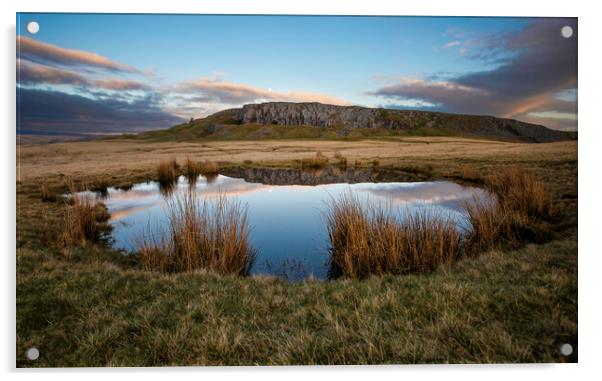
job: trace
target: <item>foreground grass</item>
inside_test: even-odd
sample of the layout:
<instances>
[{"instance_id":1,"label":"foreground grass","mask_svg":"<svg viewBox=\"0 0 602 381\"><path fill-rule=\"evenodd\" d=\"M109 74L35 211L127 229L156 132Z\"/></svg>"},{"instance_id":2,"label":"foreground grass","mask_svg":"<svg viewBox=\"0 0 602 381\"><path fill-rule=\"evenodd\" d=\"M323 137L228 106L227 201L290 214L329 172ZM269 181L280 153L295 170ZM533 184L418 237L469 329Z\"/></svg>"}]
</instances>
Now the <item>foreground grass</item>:
<instances>
[{"instance_id":1,"label":"foreground grass","mask_svg":"<svg viewBox=\"0 0 602 381\"><path fill-rule=\"evenodd\" d=\"M577 357L563 358L558 353L559 344L568 342L577 347L577 311L576 242L573 236L540 246L531 245L519 251L504 253L492 252L477 259L462 261L452 269L442 268L427 275L387 276L360 281L342 280L324 283L314 282L288 284L276 279L223 277L202 273L164 275L124 268L106 260L106 252L74 254L69 262L43 251L19 250L17 261L17 366L117 366L223 364L328 364L530 362L575 361ZM34 363L25 360L24 353L31 345L40 348L41 358Z\"/></svg>"},{"instance_id":2,"label":"foreground grass","mask_svg":"<svg viewBox=\"0 0 602 381\"><path fill-rule=\"evenodd\" d=\"M86 143L59 146L30 147L22 150L21 168L17 185L17 366L272 364L484 362L528 362L577 361L576 353L567 359L559 355L557 346L568 341L577 349L577 151L558 144L521 146L502 143L460 141L451 143L425 139L408 142L346 142L344 148L333 142L314 142L306 146L274 142L273 150L257 143L209 146L176 144ZM557 214L548 243L528 246L515 251L492 252L420 275L374 277L362 281L346 280L289 284L276 279L218 276L201 272L186 274L161 274L139 270L139 265L115 252L94 246L64 251L46 250L44 242L55 238L50 227L62 227L63 203L42 200L39 184L44 180L51 195L65 193L63 174L92 183L97 180L124 187L156 176L157 160L172 158L175 151L181 164L188 155L198 162L212 157L215 161L253 159L252 165L297 166L296 161L314 154L320 148L330 158L339 150L352 162L367 166L374 158L379 160L378 170L392 171L401 181L443 179L479 184L482 177L498 173L512 163L528 169L550 186ZM25 359L25 350L33 345L40 349L41 358L33 363Z\"/></svg>"}]
</instances>

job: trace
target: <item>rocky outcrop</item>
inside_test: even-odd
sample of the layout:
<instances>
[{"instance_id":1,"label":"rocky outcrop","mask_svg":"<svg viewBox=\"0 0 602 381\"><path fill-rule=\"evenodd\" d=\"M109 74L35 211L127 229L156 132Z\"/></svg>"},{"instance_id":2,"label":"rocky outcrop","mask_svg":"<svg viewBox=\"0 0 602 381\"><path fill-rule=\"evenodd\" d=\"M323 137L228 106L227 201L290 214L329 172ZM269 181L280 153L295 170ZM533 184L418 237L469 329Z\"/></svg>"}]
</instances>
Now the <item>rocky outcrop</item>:
<instances>
[{"instance_id":1,"label":"rocky outcrop","mask_svg":"<svg viewBox=\"0 0 602 381\"><path fill-rule=\"evenodd\" d=\"M355 106L340 106L314 103L269 102L271 103L253 104L245 105L239 110L238 119L241 123L252 123L284 125L301 125L327 127L331 127L341 125L358 128L363 127L373 128L376 127L385 127L385 122L382 117L382 111L379 109L373 109Z\"/></svg>"},{"instance_id":2,"label":"rocky outcrop","mask_svg":"<svg viewBox=\"0 0 602 381\"><path fill-rule=\"evenodd\" d=\"M382 128L394 130L418 130L416 133L470 136L499 139L520 140L532 142L548 142L574 139L575 135L568 134L564 132L549 129L543 126L507 119L488 116L453 114L411 110L399 110L368 108L356 106L341 106L313 103L270 102L259 104L248 104L239 109L236 117L237 123L256 123L266 125L333 127L350 128Z\"/></svg>"}]
</instances>

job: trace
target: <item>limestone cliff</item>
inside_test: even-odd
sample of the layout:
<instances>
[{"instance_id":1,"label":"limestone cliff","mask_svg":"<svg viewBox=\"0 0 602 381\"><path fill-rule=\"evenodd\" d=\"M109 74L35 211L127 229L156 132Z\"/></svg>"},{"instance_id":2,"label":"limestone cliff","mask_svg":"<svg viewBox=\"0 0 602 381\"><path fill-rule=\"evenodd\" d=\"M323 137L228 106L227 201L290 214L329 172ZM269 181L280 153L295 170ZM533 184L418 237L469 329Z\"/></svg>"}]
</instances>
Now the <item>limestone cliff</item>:
<instances>
[{"instance_id":1,"label":"limestone cliff","mask_svg":"<svg viewBox=\"0 0 602 381\"><path fill-rule=\"evenodd\" d=\"M533 142L542 142L566 140L574 137L563 132L549 129L543 126L522 122L516 120L487 116L454 114L411 110L397 110L377 108L368 108L356 106L340 106L316 103L270 102L259 104L248 104L238 110L236 118L239 123L255 123L267 125L282 125L286 126L299 125L323 127L368 128L382 128L394 130L418 130L418 135L422 131L427 131L431 134L440 131L442 135L452 135L475 136L493 138L520 139Z\"/></svg>"}]
</instances>

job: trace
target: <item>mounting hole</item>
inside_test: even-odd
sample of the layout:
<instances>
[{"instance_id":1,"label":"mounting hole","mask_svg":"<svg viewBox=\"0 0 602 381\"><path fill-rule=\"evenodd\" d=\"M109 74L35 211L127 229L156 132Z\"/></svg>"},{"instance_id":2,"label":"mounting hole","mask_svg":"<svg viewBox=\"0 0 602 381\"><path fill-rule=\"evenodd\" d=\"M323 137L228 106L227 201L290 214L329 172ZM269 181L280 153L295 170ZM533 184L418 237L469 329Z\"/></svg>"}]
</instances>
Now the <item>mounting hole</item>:
<instances>
[{"instance_id":1,"label":"mounting hole","mask_svg":"<svg viewBox=\"0 0 602 381\"><path fill-rule=\"evenodd\" d=\"M564 356L570 356L573 352L573 348L571 344L565 343L560 346L560 353Z\"/></svg>"},{"instance_id":2,"label":"mounting hole","mask_svg":"<svg viewBox=\"0 0 602 381\"><path fill-rule=\"evenodd\" d=\"M568 38L572 37L573 33L573 29L572 27L567 25L561 28L561 34L563 37L568 39Z\"/></svg>"},{"instance_id":3,"label":"mounting hole","mask_svg":"<svg viewBox=\"0 0 602 381\"><path fill-rule=\"evenodd\" d=\"M27 25L27 31L31 34L37 34L40 28L39 23L35 21L30 21Z\"/></svg>"},{"instance_id":4,"label":"mounting hole","mask_svg":"<svg viewBox=\"0 0 602 381\"><path fill-rule=\"evenodd\" d=\"M39 351L37 348L33 347L31 348L29 348L26 352L26 357L30 360L37 360L39 357Z\"/></svg>"}]
</instances>

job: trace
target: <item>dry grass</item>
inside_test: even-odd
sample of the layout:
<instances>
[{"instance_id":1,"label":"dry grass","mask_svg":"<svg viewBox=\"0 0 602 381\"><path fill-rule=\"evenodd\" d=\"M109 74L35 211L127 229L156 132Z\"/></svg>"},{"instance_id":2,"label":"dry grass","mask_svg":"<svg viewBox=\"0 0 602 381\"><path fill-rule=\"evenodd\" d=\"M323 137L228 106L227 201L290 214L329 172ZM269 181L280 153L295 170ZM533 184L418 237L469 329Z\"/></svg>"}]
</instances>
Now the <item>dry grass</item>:
<instances>
[{"instance_id":1,"label":"dry grass","mask_svg":"<svg viewBox=\"0 0 602 381\"><path fill-rule=\"evenodd\" d=\"M213 161L209 160L204 160L202 164L200 166L200 173L205 176L207 177L212 176L217 176L219 173L219 167L217 163Z\"/></svg>"},{"instance_id":2,"label":"dry grass","mask_svg":"<svg viewBox=\"0 0 602 381\"><path fill-rule=\"evenodd\" d=\"M501 173L489 177L486 181L486 186L497 196L500 203L507 209L516 211L530 218L550 219L553 215L552 204L552 197L550 191L543 181L537 179L529 172L517 166L512 166L504 169Z\"/></svg>"},{"instance_id":3,"label":"dry grass","mask_svg":"<svg viewBox=\"0 0 602 381\"><path fill-rule=\"evenodd\" d=\"M471 227L467 235L467 252L473 255L494 249L499 249L508 247L516 247L519 243L519 231L525 227L528 221L515 211L506 208L494 199L488 200L483 200L476 197L470 202L465 203L464 207L465 213L470 223Z\"/></svg>"},{"instance_id":4,"label":"dry grass","mask_svg":"<svg viewBox=\"0 0 602 381\"><path fill-rule=\"evenodd\" d=\"M40 196L42 201L48 202L52 202L56 201L56 196L49 191L48 184L44 180L40 185Z\"/></svg>"},{"instance_id":5,"label":"dry grass","mask_svg":"<svg viewBox=\"0 0 602 381\"><path fill-rule=\"evenodd\" d=\"M490 193L487 201L476 198L471 202L465 204L464 209L472 228L469 234L470 252L474 254L493 249L515 248L526 242L536 242L545 240L549 235L549 221L553 218L552 201L551 193L543 181L537 179L530 173L519 167L508 167L497 174L487 178L485 184Z\"/></svg>"},{"instance_id":6,"label":"dry grass","mask_svg":"<svg viewBox=\"0 0 602 381\"><path fill-rule=\"evenodd\" d=\"M160 237L145 236L141 239L138 245L138 258L144 269L166 272L182 272L205 269L221 274L247 275L255 257L255 251L250 245L248 239L249 231L247 209L237 202L229 200L222 195L212 202L205 200L201 201L197 199L196 193L189 191L172 199L168 202L169 214L169 229Z\"/></svg>"},{"instance_id":7,"label":"dry grass","mask_svg":"<svg viewBox=\"0 0 602 381\"><path fill-rule=\"evenodd\" d=\"M466 165L461 167L461 178L468 180L475 180L479 178L479 173L471 166Z\"/></svg>"},{"instance_id":8,"label":"dry grass","mask_svg":"<svg viewBox=\"0 0 602 381\"><path fill-rule=\"evenodd\" d=\"M333 140L279 140L206 142L146 142L124 139L118 139L48 144L20 145L18 161L20 169L19 180L26 181L47 177L49 173L63 173L70 176L112 176L116 174L138 173L142 169L154 174L158 162L176 157L182 164L187 156L198 161L204 158L210 158L217 162L227 161L236 162L251 160L255 163L263 163L276 160L280 162L299 160L312 155L317 151L328 152L340 151L351 163L357 161L365 163L378 156L384 166L394 163L431 162L440 167L443 162L455 168L460 160L480 160L492 164L497 163L502 158L516 158L522 162L576 160L577 154L577 141L535 144L505 142L446 137L405 137L400 139L339 141Z\"/></svg>"},{"instance_id":9,"label":"dry grass","mask_svg":"<svg viewBox=\"0 0 602 381\"><path fill-rule=\"evenodd\" d=\"M187 158L185 163L184 166L184 173L190 184L194 183L201 173L201 165L197 162L189 158Z\"/></svg>"},{"instance_id":10,"label":"dry grass","mask_svg":"<svg viewBox=\"0 0 602 381\"><path fill-rule=\"evenodd\" d=\"M161 161L157 167L157 177L159 182L166 183L172 183L176 182L178 175L177 169L178 171L179 166L176 159L172 159Z\"/></svg>"},{"instance_id":11,"label":"dry grass","mask_svg":"<svg viewBox=\"0 0 602 381\"><path fill-rule=\"evenodd\" d=\"M427 271L444 263L452 263L461 256L468 255L472 256L494 249L515 249L528 242L542 242L550 238L549 221L553 215L551 194L545 184L530 173L518 167L510 167L486 180L489 197L482 199L476 198L464 204L464 211L472 229L460 237L453 223L428 213L420 213L397 219L390 209L368 203L364 206L354 194L347 194L337 200L332 200L326 220L331 247L331 265L333 276L343 276L357 278L386 273L398 274Z\"/></svg>"},{"instance_id":12,"label":"dry grass","mask_svg":"<svg viewBox=\"0 0 602 381\"><path fill-rule=\"evenodd\" d=\"M328 164L329 160L321 151L318 151L314 157L306 158L305 158L301 160L301 168L304 169L320 169L324 168Z\"/></svg>"},{"instance_id":13,"label":"dry grass","mask_svg":"<svg viewBox=\"0 0 602 381\"><path fill-rule=\"evenodd\" d=\"M381 206L372 203L362 204L355 194L349 193L330 201L330 209L326 216L326 222L331 248L331 277L344 276L352 278L362 278L372 275L380 275L386 273L401 274L428 271L444 263L453 263L460 254L460 237L453 224L429 212L421 212L402 219Z\"/></svg>"},{"instance_id":14,"label":"dry grass","mask_svg":"<svg viewBox=\"0 0 602 381\"><path fill-rule=\"evenodd\" d=\"M342 152L337 151L334 155L335 159L337 159L339 168L344 169L346 169L348 164L348 160L347 157L344 156L340 153Z\"/></svg>"},{"instance_id":15,"label":"dry grass","mask_svg":"<svg viewBox=\"0 0 602 381\"><path fill-rule=\"evenodd\" d=\"M69 182L70 195L69 202L65 203L63 211L63 218L64 224L63 231L60 237L60 243L64 246L74 246L97 242L101 241L110 230L110 226L107 222L110 216L104 204L97 202L90 195L79 195L75 186L72 182Z\"/></svg>"}]
</instances>

